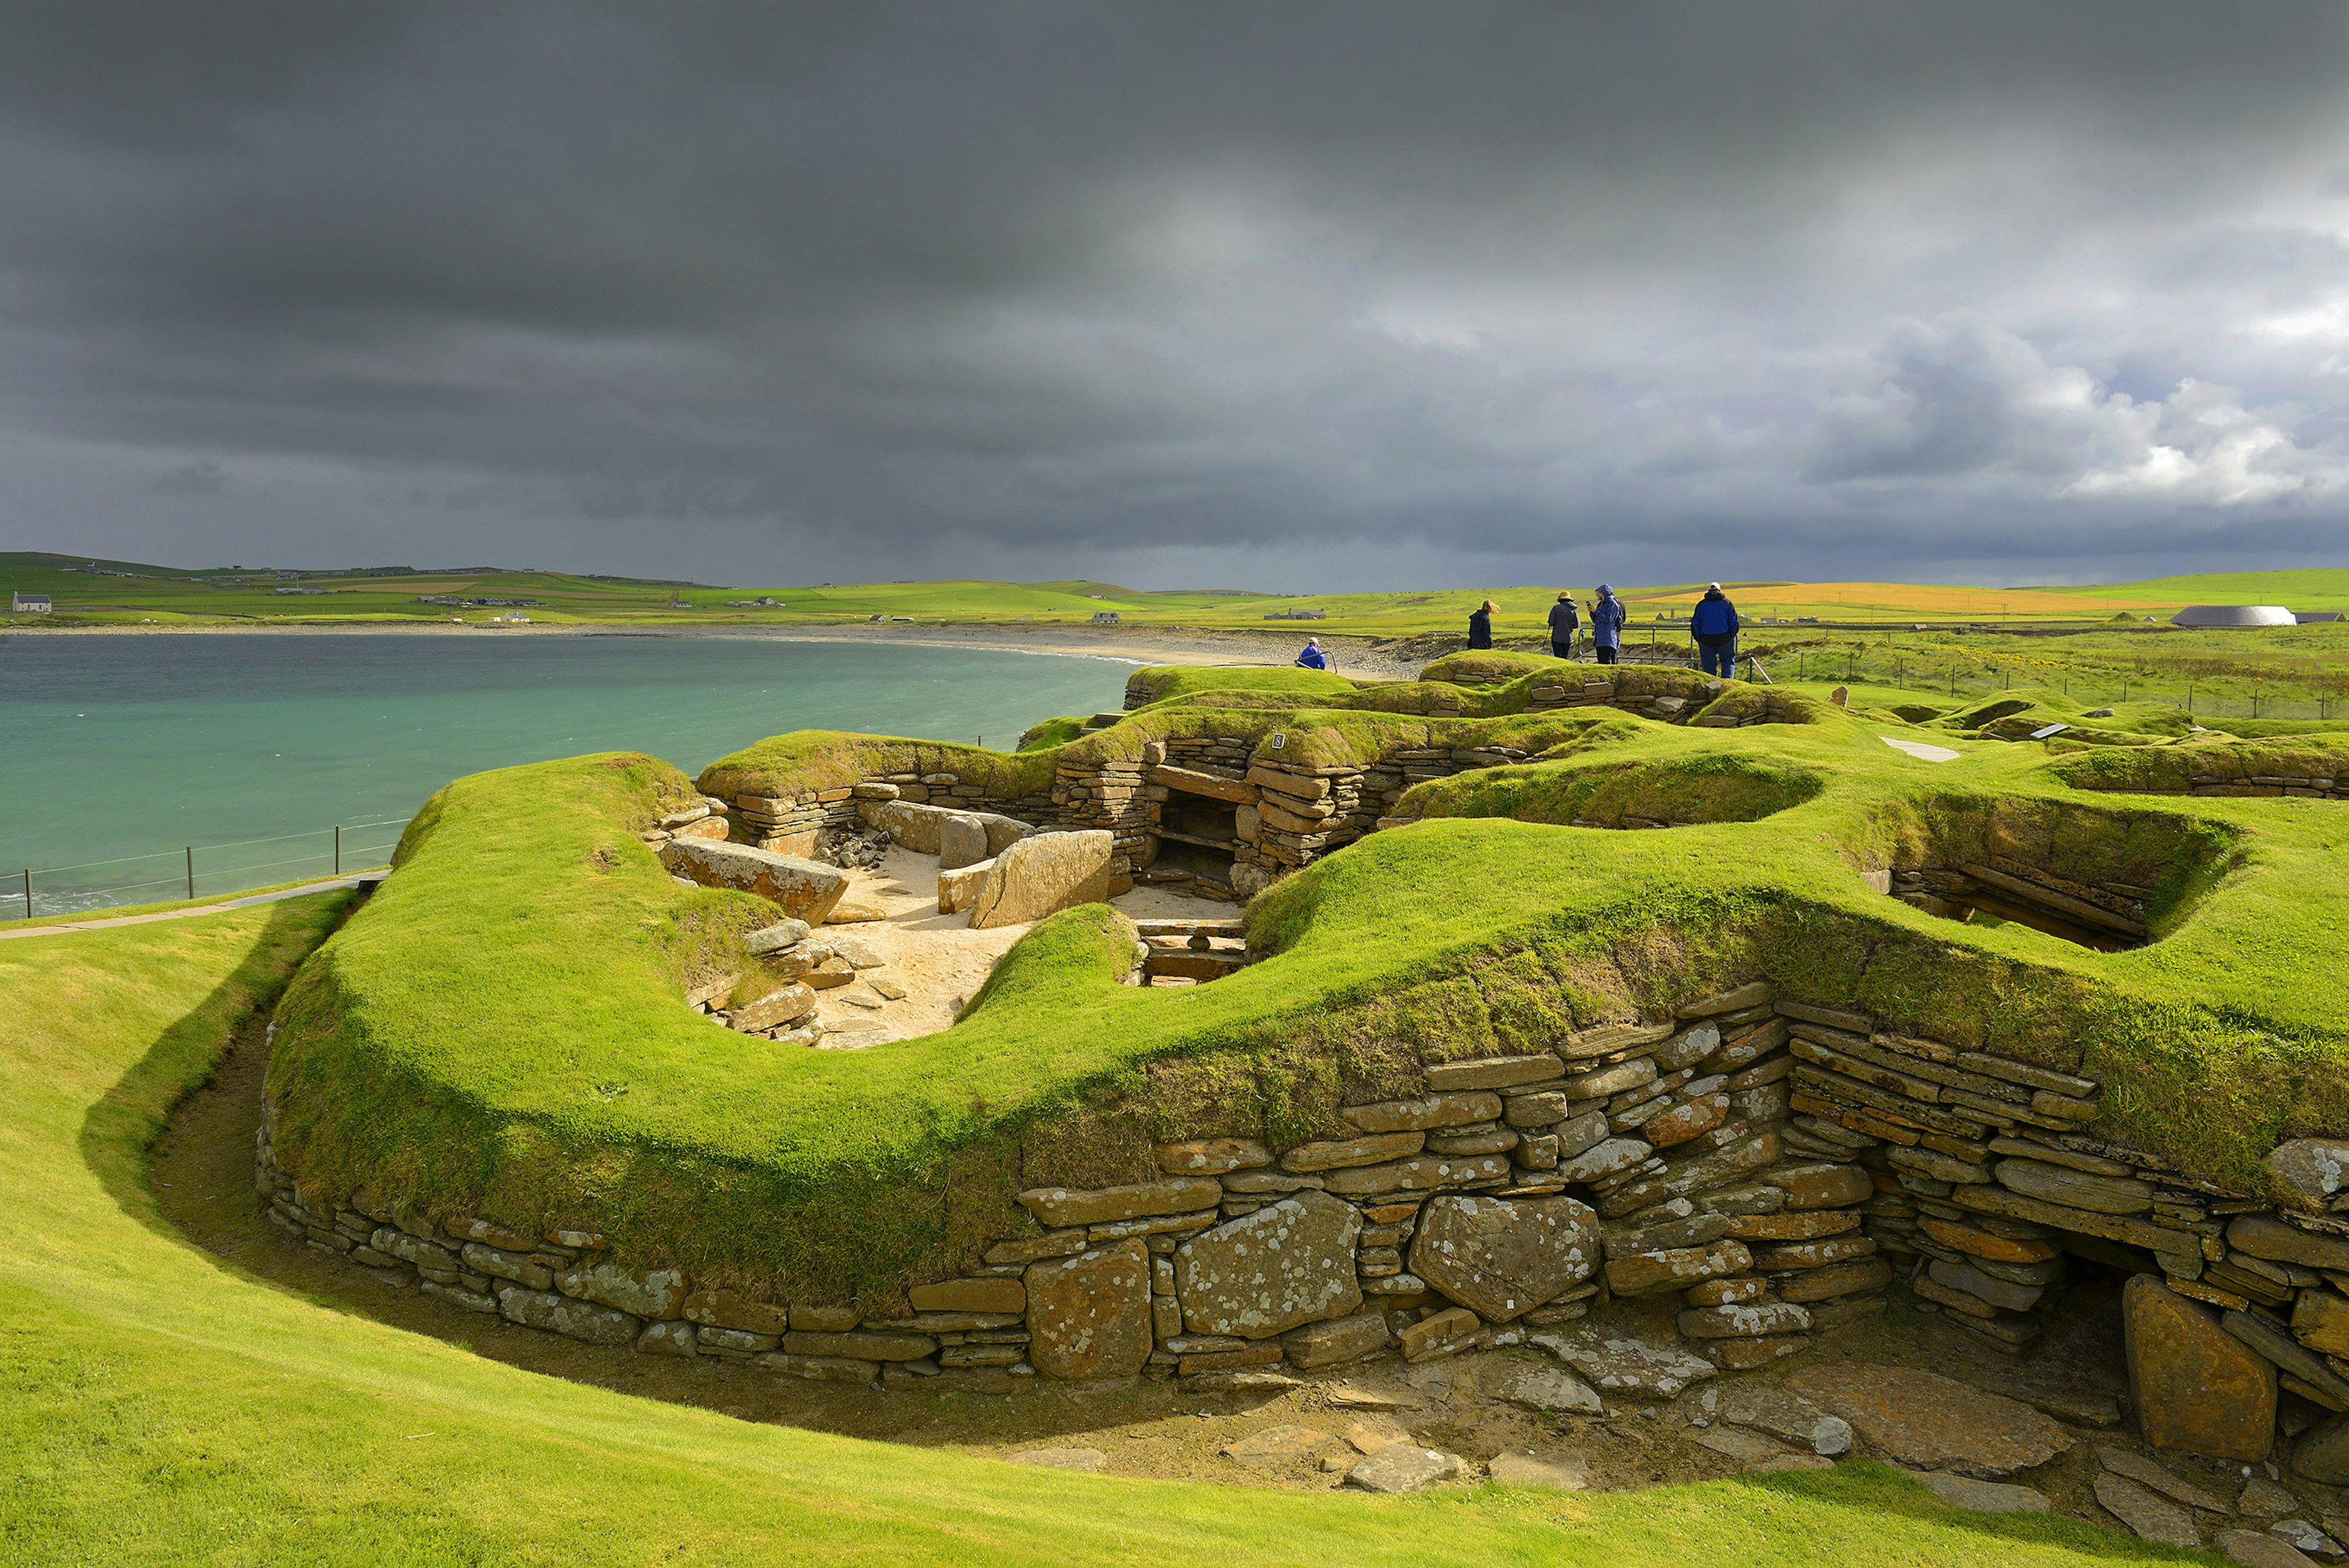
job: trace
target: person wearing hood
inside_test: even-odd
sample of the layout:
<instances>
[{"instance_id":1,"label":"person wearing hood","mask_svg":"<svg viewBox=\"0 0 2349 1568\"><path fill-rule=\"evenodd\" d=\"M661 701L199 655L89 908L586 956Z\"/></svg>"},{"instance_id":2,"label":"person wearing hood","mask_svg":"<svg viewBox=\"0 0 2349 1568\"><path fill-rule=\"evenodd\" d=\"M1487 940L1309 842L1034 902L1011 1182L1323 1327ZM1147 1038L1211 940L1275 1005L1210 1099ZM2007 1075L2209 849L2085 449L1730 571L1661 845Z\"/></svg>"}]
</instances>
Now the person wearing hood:
<instances>
[{"instance_id":1,"label":"person wearing hood","mask_svg":"<svg viewBox=\"0 0 2349 1568\"><path fill-rule=\"evenodd\" d=\"M1741 623L1733 604L1723 593L1720 583L1714 582L1708 588L1691 616L1690 631L1697 645L1702 671L1725 678L1733 677L1736 659L1736 644Z\"/></svg>"},{"instance_id":2,"label":"person wearing hood","mask_svg":"<svg viewBox=\"0 0 2349 1568\"><path fill-rule=\"evenodd\" d=\"M1319 648L1318 638L1309 638L1307 645L1294 661L1296 667L1325 671L1330 667L1327 654Z\"/></svg>"},{"instance_id":3,"label":"person wearing hood","mask_svg":"<svg viewBox=\"0 0 2349 1568\"><path fill-rule=\"evenodd\" d=\"M1468 648L1472 649L1490 649L1493 646L1491 618L1497 607L1495 601L1486 598L1471 616L1469 621Z\"/></svg>"},{"instance_id":4,"label":"person wearing hood","mask_svg":"<svg viewBox=\"0 0 2349 1568\"><path fill-rule=\"evenodd\" d=\"M1589 608L1597 662L1611 666L1619 661L1621 632L1628 618L1626 607L1614 595L1610 585L1601 584L1599 589L1599 597Z\"/></svg>"},{"instance_id":5,"label":"person wearing hood","mask_svg":"<svg viewBox=\"0 0 2349 1568\"><path fill-rule=\"evenodd\" d=\"M1561 591L1547 616L1553 658L1568 660L1573 658L1579 628L1579 611L1570 591Z\"/></svg>"}]
</instances>

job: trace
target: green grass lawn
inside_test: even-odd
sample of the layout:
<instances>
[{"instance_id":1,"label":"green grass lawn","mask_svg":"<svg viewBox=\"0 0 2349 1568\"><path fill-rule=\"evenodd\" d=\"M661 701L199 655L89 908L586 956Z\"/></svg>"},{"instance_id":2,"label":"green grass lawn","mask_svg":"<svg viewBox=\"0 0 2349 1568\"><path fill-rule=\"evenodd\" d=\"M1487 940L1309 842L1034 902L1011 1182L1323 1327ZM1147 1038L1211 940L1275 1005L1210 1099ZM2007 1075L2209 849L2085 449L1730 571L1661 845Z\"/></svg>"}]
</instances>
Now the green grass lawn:
<instances>
[{"instance_id":1,"label":"green grass lawn","mask_svg":"<svg viewBox=\"0 0 2349 1568\"><path fill-rule=\"evenodd\" d=\"M1823 1568L2200 1561L2064 1520L1981 1517L1948 1510L1893 1472L1874 1466L1620 1494L1564 1497L1484 1487L1397 1500L1148 1482L1035 1470L736 1420L528 1374L263 1282L192 1247L163 1220L147 1184L144 1156L171 1104L212 1068L227 1035L334 924L343 894L168 924L33 939L0 948L0 1555L11 1563L663 1563L988 1564L1243 1562L1254 1564L1581 1564L1616 1568L1792 1560Z\"/></svg>"}]
</instances>

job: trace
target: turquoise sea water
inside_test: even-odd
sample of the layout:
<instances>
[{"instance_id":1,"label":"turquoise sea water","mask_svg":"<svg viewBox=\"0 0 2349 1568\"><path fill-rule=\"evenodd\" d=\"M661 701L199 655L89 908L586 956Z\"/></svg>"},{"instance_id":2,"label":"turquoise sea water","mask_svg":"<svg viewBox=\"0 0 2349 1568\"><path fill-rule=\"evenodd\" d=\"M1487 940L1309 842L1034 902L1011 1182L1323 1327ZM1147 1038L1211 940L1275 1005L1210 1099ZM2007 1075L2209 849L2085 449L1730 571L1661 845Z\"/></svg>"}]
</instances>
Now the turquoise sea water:
<instances>
[{"instance_id":1,"label":"turquoise sea water","mask_svg":"<svg viewBox=\"0 0 2349 1568\"><path fill-rule=\"evenodd\" d=\"M1014 746L1019 732L1048 716L1118 708L1128 665L1102 659L874 643L800 643L748 638L483 635L0 637L0 920L25 915L20 867L32 868L36 914L185 897L185 847L193 846L198 896L325 874L333 865L333 826L343 824L343 865L380 865L408 816L435 790L458 775L515 763L615 749L649 751L688 773L761 737L799 728L831 728Z\"/></svg>"}]
</instances>

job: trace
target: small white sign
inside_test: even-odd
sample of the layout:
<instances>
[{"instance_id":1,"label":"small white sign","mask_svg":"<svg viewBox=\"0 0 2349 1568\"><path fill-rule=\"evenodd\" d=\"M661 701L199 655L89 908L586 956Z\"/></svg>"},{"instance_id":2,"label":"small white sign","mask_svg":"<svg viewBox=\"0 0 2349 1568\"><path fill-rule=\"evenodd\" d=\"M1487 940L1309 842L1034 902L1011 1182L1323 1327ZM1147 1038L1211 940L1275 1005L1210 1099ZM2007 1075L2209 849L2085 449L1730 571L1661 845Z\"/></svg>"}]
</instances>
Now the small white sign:
<instances>
[{"instance_id":1,"label":"small white sign","mask_svg":"<svg viewBox=\"0 0 2349 1568\"><path fill-rule=\"evenodd\" d=\"M1278 751L1285 748L1285 732L1275 732L1269 738L1268 744L1268 749Z\"/></svg>"},{"instance_id":2,"label":"small white sign","mask_svg":"<svg viewBox=\"0 0 2349 1568\"><path fill-rule=\"evenodd\" d=\"M2030 737L2034 740L2044 740L2066 731L2071 727L2067 724L2057 722L2032 732Z\"/></svg>"}]
</instances>

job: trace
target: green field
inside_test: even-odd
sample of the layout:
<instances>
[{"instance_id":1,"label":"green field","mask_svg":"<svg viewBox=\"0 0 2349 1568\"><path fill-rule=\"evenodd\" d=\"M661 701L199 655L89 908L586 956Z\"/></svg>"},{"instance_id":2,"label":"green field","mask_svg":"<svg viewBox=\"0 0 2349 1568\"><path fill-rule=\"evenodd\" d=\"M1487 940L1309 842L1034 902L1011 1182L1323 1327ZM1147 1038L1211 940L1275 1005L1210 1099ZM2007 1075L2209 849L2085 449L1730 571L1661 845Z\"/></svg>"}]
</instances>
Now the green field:
<instances>
[{"instance_id":1,"label":"green field","mask_svg":"<svg viewBox=\"0 0 2349 1568\"><path fill-rule=\"evenodd\" d=\"M1485 1487L1403 1500L1293 1493L1070 1475L770 1427L534 1376L263 1282L195 1248L163 1220L149 1184L145 1157L173 1102L211 1073L232 1030L268 1000L340 915L341 895L162 925L33 939L0 950L0 1555L11 1563L637 1563L1011 1564L1223 1561L1278 1564L1584 1564L1619 1568L1787 1559L1828 1568L1931 1563L1959 1568L2190 1560L2069 1521L1961 1514L1877 1465L1630 1493L1564 1497Z\"/></svg>"},{"instance_id":2,"label":"green field","mask_svg":"<svg viewBox=\"0 0 2349 1568\"><path fill-rule=\"evenodd\" d=\"M297 583L324 592L289 595L269 568L188 570L24 552L0 554L0 591L47 593L57 604L57 625L251 626L367 623L488 623L512 607L419 604L421 597L533 599L532 623L783 626L907 619L919 623L1079 625L1107 610L1132 625L1262 630L1268 615L1310 607L1326 613L1313 632L1387 638L1464 633L1467 615L1487 596L1498 604L1498 637L1541 638L1559 587L1328 594L1270 593L1239 589L1145 591L1083 580L1025 584L978 580L763 587L680 585L511 570L409 573L403 568L357 568L303 576ZM2349 609L2349 568L2195 577L2102 587L2001 588L1878 583L1733 582L1727 586L1749 620L1795 623L1801 618L1899 628L1912 625L2093 625L2122 615L2139 626L2190 602L2280 602L2302 610ZM1676 636L1702 584L1619 587L1638 625ZM761 596L781 601L778 608L744 605ZM65 569L93 565L125 576ZM1596 587L1585 583L1573 589L1587 603Z\"/></svg>"}]
</instances>

